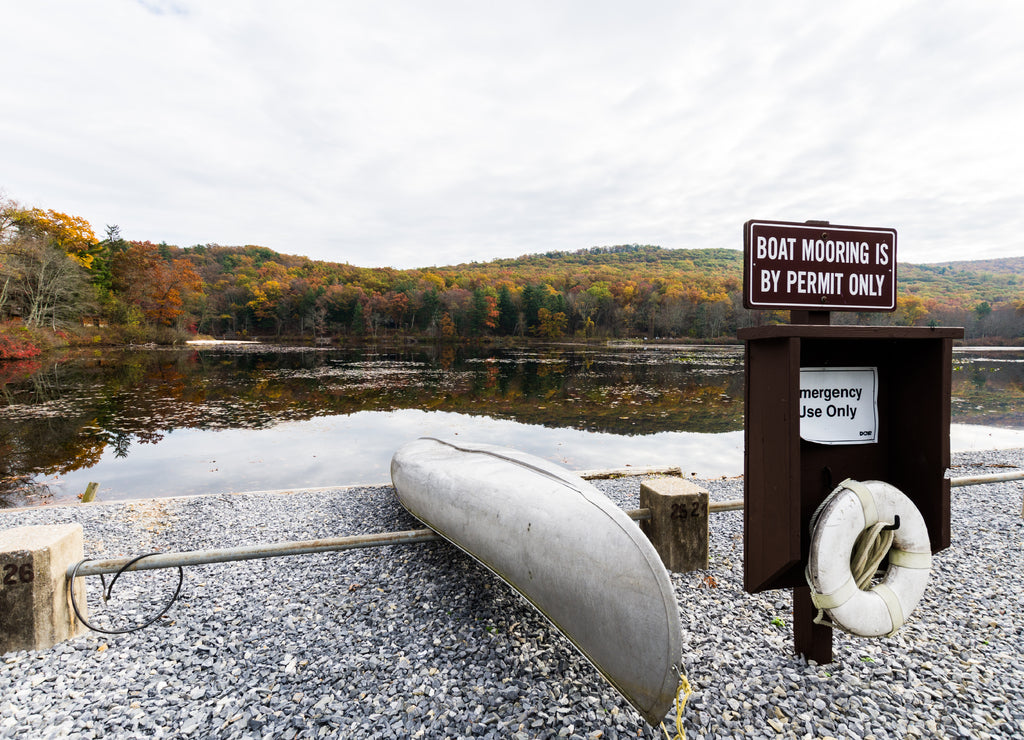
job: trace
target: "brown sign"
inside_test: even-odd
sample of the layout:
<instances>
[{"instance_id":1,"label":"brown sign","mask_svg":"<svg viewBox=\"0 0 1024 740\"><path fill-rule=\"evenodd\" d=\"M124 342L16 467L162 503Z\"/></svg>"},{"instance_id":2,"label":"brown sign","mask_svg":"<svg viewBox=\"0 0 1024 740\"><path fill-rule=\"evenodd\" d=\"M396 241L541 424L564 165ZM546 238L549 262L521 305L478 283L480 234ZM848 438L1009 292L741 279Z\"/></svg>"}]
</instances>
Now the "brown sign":
<instances>
[{"instance_id":1,"label":"brown sign","mask_svg":"<svg viewBox=\"0 0 1024 740\"><path fill-rule=\"evenodd\" d=\"M744 225L744 306L751 309L878 311L894 311L896 307L896 229L750 220Z\"/></svg>"}]
</instances>

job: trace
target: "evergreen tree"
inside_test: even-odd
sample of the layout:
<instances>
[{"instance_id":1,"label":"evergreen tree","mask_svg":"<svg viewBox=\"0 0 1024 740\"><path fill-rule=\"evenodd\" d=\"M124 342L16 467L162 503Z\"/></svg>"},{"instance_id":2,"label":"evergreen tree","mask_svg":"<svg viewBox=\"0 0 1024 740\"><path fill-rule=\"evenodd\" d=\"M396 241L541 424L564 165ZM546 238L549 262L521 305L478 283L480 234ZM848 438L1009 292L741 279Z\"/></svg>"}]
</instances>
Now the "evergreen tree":
<instances>
[{"instance_id":1,"label":"evergreen tree","mask_svg":"<svg viewBox=\"0 0 1024 740\"><path fill-rule=\"evenodd\" d=\"M539 324L538 312L544 305L544 290L541 286L527 285L522 292L522 308L525 326L523 328L526 333L535 332Z\"/></svg>"},{"instance_id":2,"label":"evergreen tree","mask_svg":"<svg viewBox=\"0 0 1024 740\"><path fill-rule=\"evenodd\" d=\"M417 325L421 330L428 331L437 321L441 303L439 294L436 288L434 288L423 294L421 300L421 306L417 312Z\"/></svg>"},{"instance_id":3,"label":"evergreen tree","mask_svg":"<svg viewBox=\"0 0 1024 740\"><path fill-rule=\"evenodd\" d=\"M469 320L470 333L475 336L479 336L486 333L488 314L488 304L486 299L486 295L482 289L476 288L473 292Z\"/></svg>"},{"instance_id":4,"label":"evergreen tree","mask_svg":"<svg viewBox=\"0 0 1024 740\"><path fill-rule=\"evenodd\" d=\"M362 335L365 330L365 322L363 304L358 300L354 302L352 311L351 328L353 332L358 335Z\"/></svg>"},{"instance_id":5,"label":"evergreen tree","mask_svg":"<svg viewBox=\"0 0 1024 740\"><path fill-rule=\"evenodd\" d=\"M504 335L511 335L515 333L518 322L518 312L510 291L508 287L503 285L498 296L498 305L499 315L498 324L499 332Z\"/></svg>"}]
</instances>

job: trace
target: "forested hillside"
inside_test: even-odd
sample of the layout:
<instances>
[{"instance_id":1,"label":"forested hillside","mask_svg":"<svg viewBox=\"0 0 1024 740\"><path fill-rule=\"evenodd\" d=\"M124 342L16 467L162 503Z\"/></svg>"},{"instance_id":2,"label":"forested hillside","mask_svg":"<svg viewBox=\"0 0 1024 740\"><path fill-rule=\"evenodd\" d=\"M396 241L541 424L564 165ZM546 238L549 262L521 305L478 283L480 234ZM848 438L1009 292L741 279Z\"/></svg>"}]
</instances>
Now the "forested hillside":
<instances>
[{"instance_id":1,"label":"forested hillside","mask_svg":"<svg viewBox=\"0 0 1024 740\"><path fill-rule=\"evenodd\" d=\"M1012 257L1010 258L973 260L938 263L931 266L943 271L943 267L947 271L999 274L1002 273L1020 276L1024 276L1024 257Z\"/></svg>"},{"instance_id":2,"label":"forested hillside","mask_svg":"<svg viewBox=\"0 0 1024 740\"><path fill-rule=\"evenodd\" d=\"M496 336L689 338L707 340L734 336L738 328L788 319L786 314L744 310L741 296L742 252L722 249L666 249L645 245L625 245L527 255L513 259L406 270L367 268L283 254L258 246L195 245L187 248L123 239L117 226L108 226L101 240L84 219L0 200L0 320L52 328L102 323L140 332L163 329L220 336L290 337L334 341L340 338L377 338L404 334L455 340ZM900 264L898 310L894 313L836 314L835 322L966 326L969 337L1018 342L1024 337L1024 258L929 265Z\"/></svg>"}]
</instances>

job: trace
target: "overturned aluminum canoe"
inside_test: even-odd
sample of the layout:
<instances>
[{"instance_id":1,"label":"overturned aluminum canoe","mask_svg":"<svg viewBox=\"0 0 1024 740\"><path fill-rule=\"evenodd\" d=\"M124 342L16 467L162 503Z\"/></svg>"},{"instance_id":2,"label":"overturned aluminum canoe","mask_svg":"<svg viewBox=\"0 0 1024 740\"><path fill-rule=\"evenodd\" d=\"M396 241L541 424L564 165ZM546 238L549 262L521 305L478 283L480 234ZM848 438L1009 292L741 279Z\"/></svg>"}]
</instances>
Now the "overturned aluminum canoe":
<instances>
[{"instance_id":1,"label":"overturned aluminum canoe","mask_svg":"<svg viewBox=\"0 0 1024 740\"><path fill-rule=\"evenodd\" d=\"M422 438L402 446L392 458L391 477L400 502L414 516L497 574L542 612L653 726L661 722L670 709L679 683L681 644L679 613L669 577L657 553L632 520L592 485L560 467L531 455L502 447Z\"/></svg>"}]
</instances>

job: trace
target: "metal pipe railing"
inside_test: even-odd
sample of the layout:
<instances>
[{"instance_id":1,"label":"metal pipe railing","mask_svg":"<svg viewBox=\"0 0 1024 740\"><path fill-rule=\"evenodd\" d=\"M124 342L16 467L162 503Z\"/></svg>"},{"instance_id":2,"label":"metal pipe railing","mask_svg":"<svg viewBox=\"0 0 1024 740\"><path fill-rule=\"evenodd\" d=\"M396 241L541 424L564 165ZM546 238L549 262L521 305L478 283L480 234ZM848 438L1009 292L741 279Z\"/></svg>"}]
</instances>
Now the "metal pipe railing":
<instances>
[{"instance_id":1,"label":"metal pipe railing","mask_svg":"<svg viewBox=\"0 0 1024 740\"><path fill-rule=\"evenodd\" d=\"M951 488L1019 480L1024 480L1024 471L1020 470L1006 473L959 477L950 479ZM709 502L709 513L741 510L745 507L742 499L734 499L720 502Z\"/></svg>"},{"instance_id":2,"label":"metal pipe railing","mask_svg":"<svg viewBox=\"0 0 1024 740\"><path fill-rule=\"evenodd\" d=\"M442 538L429 528L363 535L358 535L302 541L242 546L230 548L152 554L132 563L133 558L114 558L83 561L68 569L68 576L90 576L132 571L219 563L295 555L434 541ZM1004 473L950 478L951 488L1017 480L1024 480L1024 470ZM709 503L708 512L713 513L742 510L744 506L743 498ZM625 512L635 521L651 519L651 510L644 508Z\"/></svg>"},{"instance_id":3,"label":"metal pipe railing","mask_svg":"<svg viewBox=\"0 0 1024 740\"><path fill-rule=\"evenodd\" d=\"M77 566L76 576L89 576L184 566L200 565L334 551L431 541L441 538L430 529L419 529L363 535L348 536L301 541L242 546L227 548L163 553L155 553L129 565L132 558L116 558L88 560ZM68 569L68 577L72 575L73 569Z\"/></svg>"},{"instance_id":4,"label":"metal pipe railing","mask_svg":"<svg viewBox=\"0 0 1024 740\"><path fill-rule=\"evenodd\" d=\"M995 474L968 476L949 479L951 487L958 487L983 484L1019 480L1024 480L1024 471L1018 470L1017 471Z\"/></svg>"},{"instance_id":5,"label":"metal pipe railing","mask_svg":"<svg viewBox=\"0 0 1024 740\"><path fill-rule=\"evenodd\" d=\"M372 534L345 536L312 540L241 546L226 548L149 554L133 563L133 557L87 560L70 567L67 572L68 577L106 575L126 572L211 564L286 556L427 542L441 540L440 536L430 529L416 529ZM651 510L644 508L625 512L635 521L651 519Z\"/></svg>"}]
</instances>

